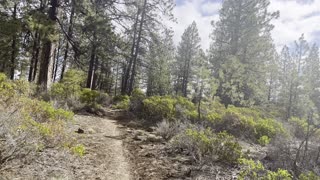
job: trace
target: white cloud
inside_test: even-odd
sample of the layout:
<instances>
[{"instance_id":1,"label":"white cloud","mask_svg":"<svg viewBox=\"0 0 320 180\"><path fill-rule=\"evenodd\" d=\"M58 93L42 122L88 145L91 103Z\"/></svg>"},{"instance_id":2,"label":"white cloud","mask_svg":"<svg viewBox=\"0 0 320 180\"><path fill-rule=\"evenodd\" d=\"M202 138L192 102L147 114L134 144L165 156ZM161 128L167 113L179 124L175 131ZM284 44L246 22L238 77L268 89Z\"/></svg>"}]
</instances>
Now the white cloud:
<instances>
[{"instance_id":1,"label":"white cloud","mask_svg":"<svg viewBox=\"0 0 320 180\"><path fill-rule=\"evenodd\" d=\"M314 32L320 31L319 21L320 23L320 0L316 0L303 3L299 1L290 0L292 1L271 0L270 10L274 11L279 9L280 13L280 18L271 22L276 26L272 33L273 38L278 49L280 49L283 45L292 43L300 37L304 32L305 37L308 41L313 43L317 37L314 37Z\"/></svg>"},{"instance_id":2,"label":"white cloud","mask_svg":"<svg viewBox=\"0 0 320 180\"><path fill-rule=\"evenodd\" d=\"M201 38L201 42L202 48L206 49L210 46L210 41L209 36L212 31L211 21L214 20L216 21L218 18L218 11L220 8L221 4L217 3L205 3L205 0L188 0L188 1L179 6L176 6L174 10L174 15L178 22L177 23L171 23L168 25L172 26L175 34L174 37L174 41L176 45L180 42L181 38L181 36L186 28L194 21L197 23L198 31L199 29L199 34ZM210 16L205 16L202 14L210 14Z\"/></svg>"},{"instance_id":3,"label":"white cloud","mask_svg":"<svg viewBox=\"0 0 320 180\"><path fill-rule=\"evenodd\" d=\"M284 45L292 43L295 40L299 38L302 33L304 33L307 40L313 42L320 37L315 37L316 32L320 32L320 0L275 0L271 0L270 9L272 11L280 10L280 18L271 22L275 25L275 29L272 31L272 35L278 50ZM177 18L178 24L170 24L175 32L174 41L177 45L181 38L181 36L186 27L192 23L192 21L196 21L202 41L201 45L204 49L208 49L211 41L209 36L212 31L211 20L217 21L219 17L218 12L221 7L221 3L210 0L185 0L185 2L175 7L174 12L175 17Z\"/></svg>"}]
</instances>

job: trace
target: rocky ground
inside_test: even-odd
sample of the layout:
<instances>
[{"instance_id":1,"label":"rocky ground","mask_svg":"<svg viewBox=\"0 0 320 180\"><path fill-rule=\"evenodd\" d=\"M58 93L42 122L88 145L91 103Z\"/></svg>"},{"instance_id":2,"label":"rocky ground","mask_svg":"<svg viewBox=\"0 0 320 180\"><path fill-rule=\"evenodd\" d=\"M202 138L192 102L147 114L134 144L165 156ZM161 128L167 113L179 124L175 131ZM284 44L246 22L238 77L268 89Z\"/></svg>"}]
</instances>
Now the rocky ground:
<instances>
[{"instance_id":1,"label":"rocky ground","mask_svg":"<svg viewBox=\"0 0 320 180\"><path fill-rule=\"evenodd\" d=\"M200 165L193 161L192 157L182 150L171 148L169 143L155 133L155 128L140 121L134 119L134 117L124 112L108 110L102 118L101 117L86 115L75 115L75 122L70 128L71 136L77 140L77 143L85 145L86 150L84 156L80 157L71 154L69 150L57 149L47 149L34 155L30 155L28 159L13 161L11 168L0 171L0 180L5 179L41 180L50 179L66 179L71 180L75 179L116 180L123 180L136 179L147 180L176 179L194 179L198 180L211 179L218 179L225 180L236 179L237 175L240 170L239 167L222 164L214 162L210 165ZM263 158L266 154L258 147L242 142L241 145L250 151L254 158ZM75 132L80 128L83 132L79 133Z\"/></svg>"},{"instance_id":2,"label":"rocky ground","mask_svg":"<svg viewBox=\"0 0 320 180\"><path fill-rule=\"evenodd\" d=\"M203 180L210 179L225 180L236 179L237 174L239 171L239 167L232 167L218 163L214 163L210 166L206 165L200 165L194 162L191 156L180 150L170 148L170 143L165 141L162 137L156 135L154 128L149 126L144 126L145 123L135 120L134 121L130 115L125 116L117 114L120 116L114 118L119 120L117 122L123 125L122 129L124 138L124 143L129 153L132 168L131 171L134 179L149 180L172 179L172 180L181 179Z\"/></svg>"}]
</instances>

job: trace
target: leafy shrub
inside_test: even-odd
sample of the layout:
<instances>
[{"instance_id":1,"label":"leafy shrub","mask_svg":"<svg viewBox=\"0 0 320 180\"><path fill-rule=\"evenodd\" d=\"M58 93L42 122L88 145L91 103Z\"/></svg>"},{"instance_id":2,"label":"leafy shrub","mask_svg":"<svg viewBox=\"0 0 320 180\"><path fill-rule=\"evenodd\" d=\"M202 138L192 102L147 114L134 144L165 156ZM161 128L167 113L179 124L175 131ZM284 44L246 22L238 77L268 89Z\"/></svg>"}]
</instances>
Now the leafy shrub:
<instances>
[{"instance_id":1,"label":"leafy shrub","mask_svg":"<svg viewBox=\"0 0 320 180\"><path fill-rule=\"evenodd\" d=\"M275 172L273 171L266 170L262 163L259 161L256 162L250 159L251 160L243 158L242 158L238 160L240 164L244 166L243 170L239 173L238 179L241 180L248 179L252 179L271 180L291 180L292 178L292 176L287 170L279 169L276 171Z\"/></svg>"},{"instance_id":2,"label":"leafy shrub","mask_svg":"<svg viewBox=\"0 0 320 180\"><path fill-rule=\"evenodd\" d=\"M130 97L126 95L121 95L114 97L113 102L114 100L114 105L112 105L112 108L117 109L128 110L130 105Z\"/></svg>"},{"instance_id":3,"label":"leafy shrub","mask_svg":"<svg viewBox=\"0 0 320 180\"><path fill-rule=\"evenodd\" d=\"M213 133L210 128L203 130L196 130L189 127L186 131L176 136L174 143L174 145L180 148L185 149L194 157L194 159L200 162L209 161L219 161L233 164L236 163L238 159L242 156L241 147L235 140L233 136L230 135L225 132L222 132L217 134Z\"/></svg>"},{"instance_id":4,"label":"leafy shrub","mask_svg":"<svg viewBox=\"0 0 320 180\"><path fill-rule=\"evenodd\" d=\"M243 136L252 140L258 143L262 143L262 145L270 142L272 138L279 134L284 134L286 133L281 123L273 119L266 119L257 109L253 108L244 108L231 106L227 109L221 106L215 105L218 109L210 110L205 114L204 119L217 131L226 131L236 136Z\"/></svg>"},{"instance_id":5,"label":"leafy shrub","mask_svg":"<svg viewBox=\"0 0 320 180\"><path fill-rule=\"evenodd\" d=\"M306 119L302 119L297 117L292 117L289 119L289 123L293 126L294 135L299 138L305 138L305 137L307 133L308 123Z\"/></svg>"},{"instance_id":6,"label":"leafy shrub","mask_svg":"<svg viewBox=\"0 0 320 180\"><path fill-rule=\"evenodd\" d=\"M77 145L71 148L71 151L75 154L81 157L83 157L85 153L85 149L84 145L80 144L78 145Z\"/></svg>"},{"instance_id":7,"label":"leafy shrub","mask_svg":"<svg viewBox=\"0 0 320 180\"><path fill-rule=\"evenodd\" d=\"M182 120L187 119L192 119L197 117L197 112L195 106L192 102L187 99L182 97L160 96L153 96L143 100L143 108L142 110L143 118L148 119L153 122L157 122L162 120L165 119L170 121L178 119Z\"/></svg>"},{"instance_id":8,"label":"leafy shrub","mask_svg":"<svg viewBox=\"0 0 320 180\"><path fill-rule=\"evenodd\" d=\"M175 99L172 98L167 96L163 97L159 96L153 96L149 98L148 98L143 101L143 114L144 118L154 122L160 121L164 119L171 120L173 120L175 116L175 103L176 103Z\"/></svg>"},{"instance_id":9,"label":"leafy shrub","mask_svg":"<svg viewBox=\"0 0 320 180\"><path fill-rule=\"evenodd\" d=\"M33 100L25 98L20 101L24 104L20 110L21 115L25 118L24 119L23 123L20 127L24 130L32 130L36 134L42 138L47 146L53 146L60 145L66 138L65 129L66 123L72 121L74 113L60 109L55 109L50 103L42 101L37 100Z\"/></svg>"},{"instance_id":10,"label":"leafy shrub","mask_svg":"<svg viewBox=\"0 0 320 180\"><path fill-rule=\"evenodd\" d=\"M186 98L179 96L174 98L176 99L175 107L175 111L176 111L175 115L177 119L183 119L181 120L187 119L192 120L196 120L198 116L198 113L195 106L191 101Z\"/></svg>"},{"instance_id":11,"label":"leafy shrub","mask_svg":"<svg viewBox=\"0 0 320 180\"><path fill-rule=\"evenodd\" d=\"M84 78L84 73L81 71L71 69L65 73L64 78L61 82L53 84L50 90L50 94L53 99L57 99L61 100L66 99L70 96L79 96L81 91L81 85L84 81L85 77Z\"/></svg>"},{"instance_id":12,"label":"leafy shrub","mask_svg":"<svg viewBox=\"0 0 320 180\"><path fill-rule=\"evenodd\" d=\"M111 100L110 96L106 93L103 93L99 92L99 95L96 100L97 103L104 106L109 106L111 104Z\"/></svg>"},{"instance_id":13,"label":"leafy shrub","mask_svg":"<svg viewBox=\"0 0 320 180\"><path fill-rule=\"evenodd\" d=\"M25 81L16 81L14 82L6 79L4 75L0 74L0 154L0 169L4 167L6 162L19 158L19 160L30 154L45 149L43 148L61 146L63 143L69 140L66 130L66 126L73 118L73 113L71 112L60 109L56 109L49 103L34 99L28 97L29 93L24 93L23 91L29 88Z\"/></svg>"},{"instance_id":14,"label":"leafy shrub","mask_svg":"<svg viewBox=\"0 0 320 180\"><path fill-rule=\"evenodd\" d=\"M258 143L263 146L265 146L269 144L271 140L270 139L268 136L262 136L258 139Z\"/></svg>"},{"instance_id":15,"label":"leafy shrub","mask_svg":"<svg viewBox=\"0 0 320 180\"><path fill-rule=\"evenodd\" d=\"M16 94L14 90L14 84L8 80L5 74L0 73L0 95L1 99L3 102L7 102L15 96Z\"/></svg>"},{"instance_id":16,"label":"leafy shrub","mask_svg":"<svg viewBox=\"0 0 320 180\"><path fill-rule=\"evenodd\" d=\"M130 98L130 111L136 113L134 114L140 115L142 111L143 105L143 101L146 97L144 93L139 89L134 89Z\"/></svg>"},{"instance_id":17,"label":"leafy shrub","mask_svg":"<svg viewBox=\"0 0 320 180\"><path fill-rule=\"evenodd\" d=\"M80 96L80 101L83 103L87 104L89 106L95 107L97 104L97 100L99 96L99 92L97 91L86 88L82 90Z\"/></svg>"},{"instance_id":18,"label":"leafy shrub","mask_svg":"<svg viewBox=\"0 0 320 180\"><path fill-rule=\"evenodd\" d=\"M310 171L311 172L306 172L299 175L299 180L319 180L320 178L320 176L319 176L314 173Z\"/></svg>"}]
</instances>

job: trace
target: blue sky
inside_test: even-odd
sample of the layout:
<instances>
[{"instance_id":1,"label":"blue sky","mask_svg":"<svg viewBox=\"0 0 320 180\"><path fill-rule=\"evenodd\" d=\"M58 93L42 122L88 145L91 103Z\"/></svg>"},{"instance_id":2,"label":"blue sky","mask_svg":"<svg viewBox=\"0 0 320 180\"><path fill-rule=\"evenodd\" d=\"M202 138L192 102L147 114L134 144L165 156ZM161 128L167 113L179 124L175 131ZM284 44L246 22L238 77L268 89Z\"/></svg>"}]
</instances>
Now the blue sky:
<instances>
[{"instance_id":1,"label":"blue sky","mask_svg":"<svg viewBox=\"0 0 320 180\"><path fill-rule=\"evenodd\" d=\"M280 10L280 18L271 22L275 25L275 29L272 31L272 35L278 50L284 45L293 43L293 41L297 39L304 33L307 40L312 43L315 42L320 42L320 0L271 0L270 11ZM212 31L212 28L210 24L211 21L217 21L219 17L218 14L222 0L175 0L176 6L174 10L174 14L177 19L178 23L172 23L170 24L175 32L174 40L177 45L180 40L182 33L186 27L194 21L196 21L202 41L202 47L206 50L210 44L210 40L209 36Z\"/></svg>"}]
</instances>

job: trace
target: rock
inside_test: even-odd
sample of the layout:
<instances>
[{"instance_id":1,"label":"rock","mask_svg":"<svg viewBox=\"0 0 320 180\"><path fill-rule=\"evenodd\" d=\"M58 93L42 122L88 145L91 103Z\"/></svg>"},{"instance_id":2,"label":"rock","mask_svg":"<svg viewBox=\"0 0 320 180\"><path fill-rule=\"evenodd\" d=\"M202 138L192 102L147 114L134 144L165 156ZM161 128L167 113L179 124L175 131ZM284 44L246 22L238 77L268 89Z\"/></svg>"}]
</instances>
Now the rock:
<instances>
[{"instance_id":1,"label":"rock","mask_svg":"<svg viewBox=\"0 0 320 180\"><path fill-rule=\"evenodd\" d=\"M91 128L90 128L87 130L89 134L93 134L97 132L93 129Z\"/></svg>"},{"instance_id":2,"label":"rock","mask_svg":"<svg viewBox=\"0 0 320 180\"><path fill-rule=\"evenodd\" d=\"M147 136L147 140L151 142L160 142L164 139L160 136L157 136L153 134L148 134Z\"/></svg>"},{"instance_id":3,"label":"rock","mask_svg":"<svg viewBox=\"0 0 320 180\"><path fill-rule=\"evenodd\" d=\"M76 133L83 134L84 132L84 130L80 128L78 128L78 131L77 129Z\"/></svg>"},{"instance_id":4,"label":"rock","mask_svg":"<svg viewBox=\"0 0 320 180\"><path fill-rule=\"evenodd\" d=\"M133 140L140 141L146 141L147 139L147 137L145 136L137 135L133 137Z\"/></svg>"}]
</instances>

